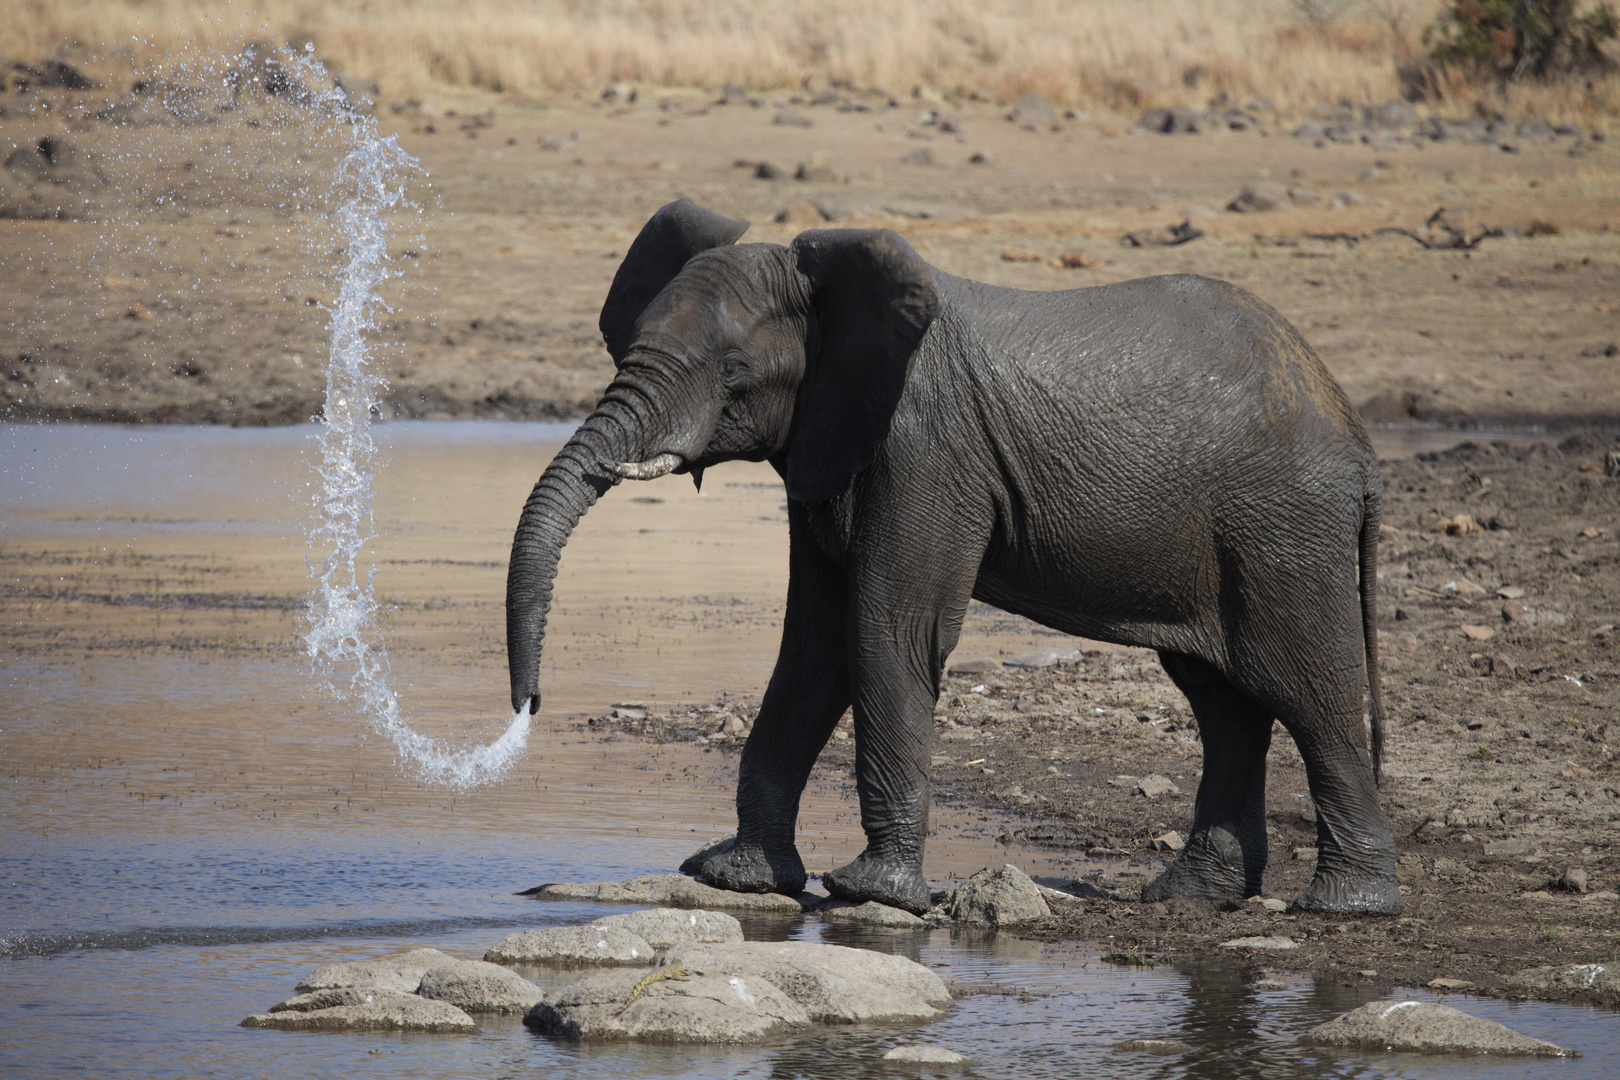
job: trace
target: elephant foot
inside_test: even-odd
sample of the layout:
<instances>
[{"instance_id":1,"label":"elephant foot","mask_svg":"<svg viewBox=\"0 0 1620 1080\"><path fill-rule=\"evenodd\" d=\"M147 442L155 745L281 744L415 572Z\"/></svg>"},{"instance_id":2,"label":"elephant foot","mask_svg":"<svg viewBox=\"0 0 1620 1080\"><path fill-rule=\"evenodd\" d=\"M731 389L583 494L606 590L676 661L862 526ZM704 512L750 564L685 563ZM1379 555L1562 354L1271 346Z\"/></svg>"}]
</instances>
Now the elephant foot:
<instances>
[{"instance_id":1,"label":"elephant foot","mask_svg":"<svg viewBox=\"0 0 1620 1080\"><path fill-rule=\"evenodd\" d=\"M1398 883L1393 875L1387 877L1364 874L1323 872L1319 871L1305 891L1290 905L1289 911L1349 915L1399 915L1404 909L1404 901L1399 891Z\"/></svg>"},{"instance_id":2,"label":"elephant foot","mask_svg":"<svg viewBox=\"0 0 1620 1080\"><path fill-rule=\"evenodd\" d=\"M807 876L803 863L795 848L789 847L782 851L768 852L763 846L733 839L698 855L706 855L698 871L705 882L717 888L739 892L764 893L773 892L795 897L804 890ZM683 864L683 869L696 860L695 856Z\"/></svg>"},{"instance_id":3,"label":"elephant foot","mask_svg":"<svg viewBox=\"0 0 1620 1080\"><path fill-rule=\"evenodd\" d=\"M1176 898L1219 903L1231 900L1240 900L1260 892L1264 866L1264 859L1253 860L1257 865L1247 866L1237 835L1228 827L1215 827L1192 837L1179 857L1142 891L1142 901L1153 902Z\"/></svg>"},{"instance_id":4,"label":"elephant foot","mask_svg":"<svg viewBox=\"0 0 1620 1080\"><path fill-rule=\"evenodd\" d=\"M873 901L904 910L920 916L930 909L930 892L919 867L897 861L887 860L864 852L856 860L845 866L821 875L821 881L829 893L837 898L857 903Z\"/></svg>"}]
</instances>

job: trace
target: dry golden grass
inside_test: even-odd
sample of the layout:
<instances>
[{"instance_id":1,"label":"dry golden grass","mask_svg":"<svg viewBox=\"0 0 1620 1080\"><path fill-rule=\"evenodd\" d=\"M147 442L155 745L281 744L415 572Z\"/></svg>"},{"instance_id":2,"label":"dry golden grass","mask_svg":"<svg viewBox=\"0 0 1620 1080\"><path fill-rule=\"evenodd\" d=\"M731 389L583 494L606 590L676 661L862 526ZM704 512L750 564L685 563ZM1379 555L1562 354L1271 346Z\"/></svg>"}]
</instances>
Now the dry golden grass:
<instances>
[{"instance_id":1,"label":"dry golden grass","mask_svg":"<svg viewBox=\"0 0 1620 1080\"><path fill-rule=\"evenodd\" d=\"M1439 0L905 0L482 0L273 0L225 5L205 0L9 0L10 15L0 25L0 56L33 60L57 54L119 56L145 66L195 49L229 51L251 37L276 42L313 40L329 67L378 80L386 96L413 95L446 85L535 94L595 90L614 82L713 88L728 82L755 89L832 85L906 94L919 87L1004 101L1038 90L1069 106L1130 110L1154 104L1203 104L1223 90L1239 102L1262 95L1287 112L1345 100L1361 105L1400 96L1399 65L1418 54L1420 29L1433 19ZM1504 97L1453 79L1441 89L1455 109L1487 97L1486 105L1555 118L1614 113L1620 100L1616 79L1520 90Z\"/></svg>"}]
</instances>

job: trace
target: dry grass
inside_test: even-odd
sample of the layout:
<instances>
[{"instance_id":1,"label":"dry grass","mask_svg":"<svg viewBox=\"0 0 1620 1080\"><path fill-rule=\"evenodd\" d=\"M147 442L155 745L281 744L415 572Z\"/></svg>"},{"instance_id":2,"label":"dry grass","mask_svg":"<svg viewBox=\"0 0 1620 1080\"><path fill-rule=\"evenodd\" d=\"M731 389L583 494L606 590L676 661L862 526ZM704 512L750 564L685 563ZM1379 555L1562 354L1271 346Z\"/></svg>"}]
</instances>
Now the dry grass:
<instances>
[{"instance_id":1,"label":"dry grass","mask_svg":"<svg viewBox=\"0 0 1620 1080\"><path fill-rule=\"evenodd\" d=\"M1043 91L1065 105L1126 110L1157 104L1204 104L1223 91L1241 102L1258 95L1293 113L1331 102L1376 103L1400 96L1399 64L1418 54L1420 29L1432 20L1439 0L922 0L600 0L266 0L225 6L200 0L9 0L10 15L0 25L0 56L32 60L54 55L121 56L145 66L193 49L231 50L247 39L301 42L312 39L330 67L378 80L386 96L419 95L445 85L534 94L595 90L614 82L712 88L728 82L756 89L832 85L907 94L919 87L1006 102L1027 91ZM1620 95L1613 78L1595 84L1521 90L1504 100L1454 79L1440 89L1455 111L1487 97L1485 105L1554 117L1616 113Z\"/></svg>"}]
</instances>

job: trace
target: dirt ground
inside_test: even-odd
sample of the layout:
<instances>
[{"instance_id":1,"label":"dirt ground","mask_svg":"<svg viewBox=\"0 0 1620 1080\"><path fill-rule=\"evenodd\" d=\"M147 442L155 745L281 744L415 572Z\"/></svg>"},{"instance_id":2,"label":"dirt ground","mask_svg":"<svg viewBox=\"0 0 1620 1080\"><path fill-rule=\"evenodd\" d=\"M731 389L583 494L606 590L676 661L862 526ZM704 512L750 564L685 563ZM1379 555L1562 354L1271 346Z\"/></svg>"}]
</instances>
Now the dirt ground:
<instances>
[{"instance_id":1,"label":"dirt ground","mask_svg":"<svg viewBox=\"0 0 1620 1080\"><path fill-rule=\"evenodd\" d=\"M396 218L394 310L378 319L385 416L567 418L586 412L611 371L594 325L602 294L642 220L678 194L755 223L749 238L782 242L819 223L897 228L935 265L972 278L1031 289L1069 288L1170 271L1207 273L1251 288L1301 328L1368 419L1620 430L1620 146L1596 132L1432 140L1412 129L1364 130L1345 141L1291 135L1305 119L1260 114L1247 132L1168 136L1131 131L1132 117L1062 118L1033 130L986 104L872 100L729 99L691 93L627 102L462 96L379 111L431 178L411 189L425 210ZM1220 941L1259 932L1289 934L1303 947L1253 962L1393 985L1455 977L1500 995L1526 966L1620 960L1620 776L1620 674L1614 625L1620 621L1620 480L1604 473L1613 434L1582 435L1558 445L1480 444L1388 463L1379 601L1391 735L1384 790L1409 904L1404 918L1351 920L1134 901L1168 855L1153 839L1188 826L1201 753L1184 702L1147 652L1106 649L1046 669L1013 670L991 655L980 671L950 677L940 703L934 776L940 801L985 809L987 829L1075 855L1079 898L1036 934L1106 941L1135 958L1216 954ZM6 418L275 424L299 421L318 411L336 248L316 197L288 202L288 191L322 191L340 142L270 104L187 113L166 96L57 91L3 102L0 147L12 219L0 219L0 393ZM119 624L128 604L154 616L151 635L123 631L113 647L136 657L179 640L157 622L172 602L191 648L236 652L247 635L288 654L298 590L224 592L188 608L182 594L207 592L207 566L174 569L197 579L174 593L150 567L150 594L51 592L41 551L10 546L5 604L12 649L67 658L89 645L58 625L62 613ZM1291 898L1310 878L1314 822L1297 753L1283 736L1272 747L1270 896ZM736 692L708 712L655 704L643 719L605 720L603 730L738 744L751 702ZM1291 187L1284 208L1249 214L1224 209L1248 183ZM847 786L853 745L845 732L824 755L817 782ZM1188 222L1204 234L1186 244L1131 246L1122 236ZM1149 799L1136 782L1157 774L1178 788ZM1558 888L1570 868L1586 871L1585 892ZM499 664L493 639L477 662ZM48 135L56 159L35 162Z\"/></svg>"},{"instance_id":2,"label":"dirt ground","mask_svg":"<svg viewBox=\"0 0 1620 1080\"><path fill-rule=\"evenodd\" d=\"M631 238L654 208L680 195L755 223L748 239L785 242L807 225L894 227L943 270L999 284L1050 291L1173 271L1212 274L1252 289L1301 327L1369 421L1526 422L1572 428L1619 423L1620 145L1597 126L1521 128L1400 113L1391 126L1353 110L1318 118L1239 110L1245 130L1163 135L1137 130L1135 114L1010 121L1004 106L838 94L752 97L690 91L607 101L581 95L546 101L474 94L381 104L379 122L425 169L408 189L423 210L394 214L392 312L380 314L375 333L385 416L567 418L586 413L611 372L595 326L601 298ZM36 90L0 101L0 309L1 399L10 418L267 423L299 422L317 411L340 240L330 233L331 179L343 142L334 123L288 102L167 83L144 92ZM1246 214L1225 209L1251 183L1280 207ZM1158 245L1183 220L1204 233L1189 243ZM1471 249L1424 246L1475 240Z\"/></svg>"},{"instance_id":3,"label":"dirt ground","mask_svg":"<svg viewBox=\"0 0 1620 1080\"><path fill-rule=\"evenodd\" d=\"M1379 592L1389 741L1382 791L1397 841L1406 912L1401 918L1338 918L1186 902L1136 903L1142 885L1172 857L1154 838L1188 830L1202 753L1186 703L1148 650L1086 650L1078 660L1036 669L1007 668L1001 658L956 656L936 712L936 800L990 810L1006 842L1073 852L1077 859L1076 900L1032 932L1045 939L1110 941L1118 953L1137 962L1218 955L1222 941L1253 935L1291 936L1301 948L1249 957L1277 971L1308 970L1321 977L1413 986L1438 978L1465 980L1476 992L1514 996L1513 976L1526 968L1561 963L1614 963L1620 956L1620 651L1620 478L1604 477L1601 464L1620 442L1578 435L1557 446L1474 443L1383 465L1386 496ZM1315 819L1299 754L1279 727L1270 756L1268 896L1288 900L1307 885L1314 865ZM728 697L702 711L653 707L644 719L597 718L596 728L740 744L757 703ZM849 785L854 751L847 716L817 768L820 783ZM1173 790L1149 798L1138 783L1155 775L1173 782ZM1585 872L1583 892L1566 888L1569 869Z\"/></svg>"}]
</instances>

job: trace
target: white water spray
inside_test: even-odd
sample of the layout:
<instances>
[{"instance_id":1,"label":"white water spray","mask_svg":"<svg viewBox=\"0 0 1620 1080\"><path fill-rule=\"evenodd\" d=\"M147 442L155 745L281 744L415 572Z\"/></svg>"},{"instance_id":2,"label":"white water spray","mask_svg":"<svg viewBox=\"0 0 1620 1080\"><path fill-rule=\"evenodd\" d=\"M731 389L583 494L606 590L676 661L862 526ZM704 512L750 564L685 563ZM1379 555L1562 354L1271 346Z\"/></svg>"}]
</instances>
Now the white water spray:
<instances>
[{"instance_id":1,"label":"white water spray","mask_svg":"<svg viewBox=\"0 0 1620 1080\"><path fill-rule=\"evenodd\" d=\"M336 215L348 256L334 310L321 438L320 489L309 544L320 560L309 564L317 583L311 594L304 640L318 677L392 741L402 759L424 779L463 788L500 779L526 747L530 723L527 710L518 710L493 744L458 750L414 731L403 721L398 696L389 684L390 667L386 649L378 642L372 569L362 569L364 549L373 538L373 483L379 456L372 430L372 412L384 380L371 369L368 335L376 307L388 308L375 289L397 273L387 268L387 212L405 205L404 178L421 166L397 144L397 136L379 136L374 118L356 113L336 88L317 101L348 125L350 148L340 166L337 187L348 193ZM301 65L324 80L325 72L309 58Z\"/></svg>"}]
</instances>

